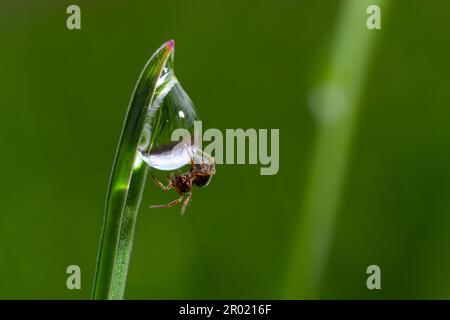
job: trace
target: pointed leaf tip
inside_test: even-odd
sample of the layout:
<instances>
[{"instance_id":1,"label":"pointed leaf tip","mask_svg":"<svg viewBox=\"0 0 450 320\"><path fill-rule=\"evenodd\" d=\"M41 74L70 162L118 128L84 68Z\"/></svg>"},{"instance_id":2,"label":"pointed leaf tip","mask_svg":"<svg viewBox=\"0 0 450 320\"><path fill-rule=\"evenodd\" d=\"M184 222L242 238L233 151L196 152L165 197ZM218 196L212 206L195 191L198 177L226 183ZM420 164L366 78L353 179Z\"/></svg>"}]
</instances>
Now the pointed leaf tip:
<instances>
[{"instance_id":1,"label":"pointed leaf tip","mask_svg":"<svg viewBox=\"0 0 450 320\"><path fill-rule=\"evenodd\" d=\"M173 48L175 44L175 41L172 39L170 40L167 42L166 41L166 45L165 45L168 50L169 48L169 50Z\"/></svg>"}]
</instances>

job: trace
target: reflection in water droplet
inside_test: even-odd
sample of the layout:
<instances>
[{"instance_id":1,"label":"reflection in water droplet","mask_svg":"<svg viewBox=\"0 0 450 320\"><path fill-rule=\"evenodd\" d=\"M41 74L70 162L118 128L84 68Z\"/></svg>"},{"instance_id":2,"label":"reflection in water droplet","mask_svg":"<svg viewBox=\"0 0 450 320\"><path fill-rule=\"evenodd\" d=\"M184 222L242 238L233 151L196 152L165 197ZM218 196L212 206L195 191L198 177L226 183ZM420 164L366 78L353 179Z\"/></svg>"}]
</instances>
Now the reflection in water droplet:
<instances>
[{"instance_id":1,"label":"reflection in water droplet","mask_svg":"<svg viewBox=\"0 0 450 320\"><path fill-rule=\"evenodd\" d=\"M170 59L162 71L161 77L158 80L154 98L152 104L149 108L139 148L142 159L150 166L156 169L163 170L175 170L180 168L189 163L192 155L197 153L197 146L192 142L194 139L194 121L199 120L194 106L188 95L181 86L173 71L173 63ZM171 136L173 131L180 128L185 129L189 131L191 139L186 138L181 142L175 142L171 141Z\"/></svg>"}]
</instances>

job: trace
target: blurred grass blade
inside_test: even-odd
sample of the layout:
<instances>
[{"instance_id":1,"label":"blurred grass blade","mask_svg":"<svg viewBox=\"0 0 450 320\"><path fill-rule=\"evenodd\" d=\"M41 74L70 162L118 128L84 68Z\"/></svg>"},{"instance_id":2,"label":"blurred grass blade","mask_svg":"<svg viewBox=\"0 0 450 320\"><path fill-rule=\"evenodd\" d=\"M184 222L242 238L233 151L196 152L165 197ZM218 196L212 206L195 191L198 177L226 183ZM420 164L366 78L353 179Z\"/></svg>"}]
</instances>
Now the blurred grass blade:
<instances>
[{"instance_id":1,"label":"blurred grass blade","mask_svg":"<svg viewBox=\"0 0 450 320\"><path fill-rule=\"evenodd\" d=\"M370 30L366 27L367 7L374 4L380 6L383 18L388 10L388 2L377 0L347 0L342 3L330 58L324 65L324 73L311 97L311 106L318 123L318 132L311 160L311 167L302 202L301 213L296 239L293 244L294 249L287 276L285 298L317 298L326 266L330 244L332 237L344 179L357 119L359 101L367 75L367 71L376 36L384 30ZM361 272L365 271L361 266Z\"/></svg>"},{"instance_id":2,"label":"blurred grass blade","mask_svg":"<svg viewBox=\"0 0 450 320\"><path fill-rule=\"evenodd\" d=\"M138 152L138 146L143 135L143 131L149 106L151 106L154 99L158 81L165 66L169 59L173 59L174 41L170 40L159 48L146 64L136 84L127 113L115 157L107 195L102 232L92 295L92 299L122 299L124 294L128 267L132 246L136 219L147 175L147 166L142 160Z\"/></svg>"}]
</instances>

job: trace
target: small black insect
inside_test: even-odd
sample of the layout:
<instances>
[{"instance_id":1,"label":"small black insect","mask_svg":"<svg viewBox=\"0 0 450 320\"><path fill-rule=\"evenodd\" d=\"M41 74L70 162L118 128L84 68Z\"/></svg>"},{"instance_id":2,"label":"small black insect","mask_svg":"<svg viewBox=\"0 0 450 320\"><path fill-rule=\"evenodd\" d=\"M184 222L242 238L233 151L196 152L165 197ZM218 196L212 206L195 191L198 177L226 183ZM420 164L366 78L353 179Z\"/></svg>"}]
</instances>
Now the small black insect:
<instances>
[{"instance_id":1,"label":"small black insect","mask_svg":"<svg viewBox=\"0 0 450 320\"><path fill-rule=\"evenodd\" d=\"M153 180L157 186L166 191L174 188L179 195L179 198L165 205L154 205L149 208L169 208L182 202L181 216L183 214L192 197L192 189L193 185L200 187L206 187L210 182L212 177L215 173L215 163L213 157L202 152L202 159L206 158L207 160L200 163L195 163L194 158L191 156L191 169L185 173L172 173L170 176L168 185L166 186L155 177L152 175Z\"/></svg>"}]
</instances>

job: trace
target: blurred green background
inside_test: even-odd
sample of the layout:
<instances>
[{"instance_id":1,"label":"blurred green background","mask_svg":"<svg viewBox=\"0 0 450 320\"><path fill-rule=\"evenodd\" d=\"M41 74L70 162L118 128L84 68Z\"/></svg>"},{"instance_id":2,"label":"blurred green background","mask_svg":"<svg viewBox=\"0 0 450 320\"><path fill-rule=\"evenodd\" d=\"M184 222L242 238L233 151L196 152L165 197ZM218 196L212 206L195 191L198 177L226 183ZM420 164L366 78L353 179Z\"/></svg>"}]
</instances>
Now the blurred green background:
<instances>
[{"instance_id":1,"label":"blurred green background","mask_svg":"<svg viewBox=\"0 0 450 320\"><path fill-rule=\"evenodd\" d=\"M382 17L382 30L366 30L367 6L367 0L351 4L359 15L354 19L342 19L343 1L296 1L292 0L234 1L197 0L191 1L39 1L1 0L0 5L0 72L1 124L0 128L2 181L0 185L0 299L84 299L90 296L109 174L129 98L143 64L162 43L172 38L176 40L175 65L176 75L196 106L205 128L280 128L280 172L274 176L260 176L258 165L220 165L210 187L196 190L186 216L180 218L179 209L151 210L146 206L174 199L175 193L165 194L148 182L138 219L126 293L128 299L269 298L450 298L450 132L449 47L448 1L392 0ZM311 109L311 98L327 69L333 69L334 43L343 29L347 34L348 57L361 77L357 79L354 126L348 142L321 156L325 162L345 154L345 170L337 187L324 189L323 202L333 193L338 199L329 213L330 221L317 220L315 241L324 241L321 266L303 267L302 236L309 223L302 208L310 191L309 174L315 170L325 186L330 175L320 170L314 151L324 129ZM82 31L70 31L65 27L67 5L75 3L81 7ZM66 289L66 266L78 264L82 271L82 290ZM369 291L366 286L366 268L373 263L381 266L381 290ZM319 274L314 293L295 280L297 269ZM354 50L365 36L373 38L363 68ZM322 199L320 187L313 198Z\"/></svg>"}]
</instances>

